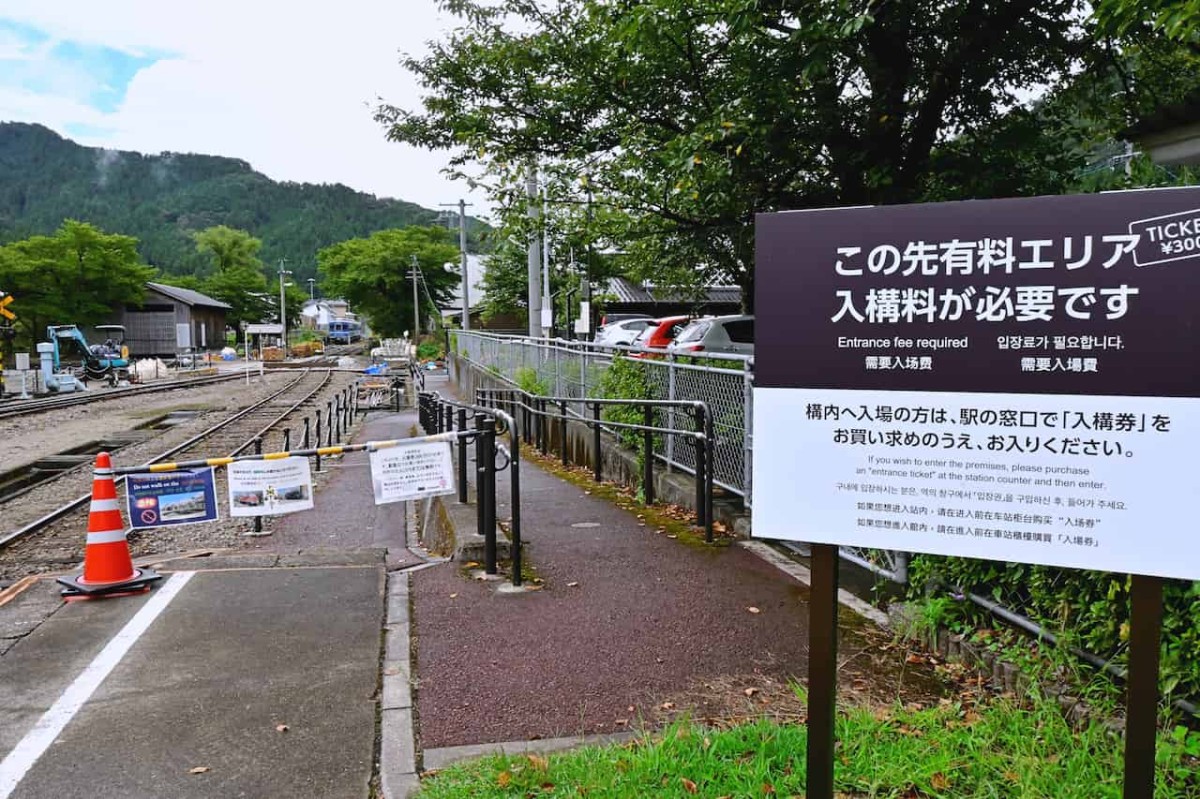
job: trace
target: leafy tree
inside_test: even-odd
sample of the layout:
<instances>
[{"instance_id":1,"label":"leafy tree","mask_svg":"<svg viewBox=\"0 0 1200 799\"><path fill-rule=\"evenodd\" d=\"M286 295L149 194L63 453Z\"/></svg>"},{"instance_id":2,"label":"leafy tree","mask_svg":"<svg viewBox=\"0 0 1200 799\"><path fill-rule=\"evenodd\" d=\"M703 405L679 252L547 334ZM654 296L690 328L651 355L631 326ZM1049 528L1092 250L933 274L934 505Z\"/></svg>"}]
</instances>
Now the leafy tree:
<instances>
[{"instance_id":1,"label":"leafy tree","mask_svg":"<svg viewBox=\"0 0 1200 799\"><path fill-rule=\"evenodd\" d=\"M457 268L458 250L449 231L436 227L409 227L401 229L381 231L366 238L351 239L323 249L318 254L318 266L326 296L341 296L367 318L373 331L381 336L397 336L413 327L412 283L408 275L415 257L425 284L419 293L419 313L437 313L430 300L439 307L446 304L460 278Z\"/></svg>"},{"instance_id":2,"label":"leafy tree","mask_svg":"<svg viewBox=\"0 0 1200 799\"><path fill-rule=\"evenodd\" d=\"M1082 0L971 0L959 3L905 0L860 5L833 0L800 3L793 0L656 0L619 4L593 0L565 0L552 6L527 0L455 1L444 4L465 22L426 57L404 59L426 91L421 111L382 106L377 113L393 140L454 151L453 165L491 191L509 229L518 229L524 202L520 189L526 163L536 159L551 196L583 204L583 175L597 198L596 234L621 247L633 267L683 285L719 281L752 287L753 214L774 209L920 200L935 148L955 135L990 123L1020 102L1017 94L1029 85L1066 75L1092 44L1080 25Z\"/></svg>"},{"instance_id":3,"label":"leafy tree","mask_svg":"<svg viewBox=\"0 0 1200 799\"><path fill-rule=\"evenodd\" d=\"M145 282L153 278L156 270L142 264L137 254L136 239L128 236L105 233L89 224L68 219L52 236L32 236L0 248L0 287L14 296L13 310L19 315L16 324L20 344L28 347L44 338L46 325L73 324L85 326L101 323L119 305L142 302Z\"/></svg>"},{"instance_id":4,"label":"leafy tree","mask_svg":"<svg viewBox=\"0 0 1200 799\"><path fill-rule=\"evenodd\" d=\"M263 242L242 230L236 230L223 225L219 225L194 233L193 237L197 251L208 256L218 272L225 272L233 268L248 267L261 270L262 264L257 255Z\"/></svg>"}]
</instances>

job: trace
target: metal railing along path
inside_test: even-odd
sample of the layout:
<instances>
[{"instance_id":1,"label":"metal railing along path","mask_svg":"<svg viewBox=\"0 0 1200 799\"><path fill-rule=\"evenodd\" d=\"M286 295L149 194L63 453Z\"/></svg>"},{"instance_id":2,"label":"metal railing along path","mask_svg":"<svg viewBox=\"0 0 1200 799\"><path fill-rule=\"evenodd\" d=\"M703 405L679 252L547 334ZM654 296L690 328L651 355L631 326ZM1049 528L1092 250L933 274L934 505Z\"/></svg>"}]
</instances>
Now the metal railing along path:
<instances>
[{"instance_id":1,"label":"metal railing along path","mask_svg":"<svg viewBox=\"0 0 1200 799\"><path fill-rule=\"evenodd\" d=\"M143 464L141 469L185 451L242 419L258 411L299 385L310 372L304 372L289 383L265 398L245 408ZM46 515L0 538L0 548L36 532L89 503L91 498L90 492L68 502ZM323 389L332 377L324 370L319 371L323 378L318 385L289 406L283 413L277 415L265 426L258 430L247 440L234 449L231 455L236 456L248 449L268 431Z\"/></svg>"},{"instance_id":2,"label":"metal railing along path","mask_svg":"<svg viewBox=\"0 0 1200 799\"><path fill-rule=\"evenodd\" d=\"M598 345L586 342L530 338L475 331L452 331L448 336L451 365L459 369L459 360L482 373L522 389L533 382L548 388L548 394L567 399L569 407L578 418L586 415L590 401L605 399L606 373L620 358L637 365L645 398L673 402L701 401L707 406L712 428L712 450L710 457L712 484L740 497L749 509L752 496L753 401L754 357L709 353L682 354L634 347ZM908 553L845 547L840 550L845 558L900 584L907 581ZM655 442L654 457L671 470L695 474L697 469L695 448L679 445L676 435L665 435ZM666 412L663 426L672 431L688 431L689 421L685 414L673 410Z\"/></svg>"}]
</instances>

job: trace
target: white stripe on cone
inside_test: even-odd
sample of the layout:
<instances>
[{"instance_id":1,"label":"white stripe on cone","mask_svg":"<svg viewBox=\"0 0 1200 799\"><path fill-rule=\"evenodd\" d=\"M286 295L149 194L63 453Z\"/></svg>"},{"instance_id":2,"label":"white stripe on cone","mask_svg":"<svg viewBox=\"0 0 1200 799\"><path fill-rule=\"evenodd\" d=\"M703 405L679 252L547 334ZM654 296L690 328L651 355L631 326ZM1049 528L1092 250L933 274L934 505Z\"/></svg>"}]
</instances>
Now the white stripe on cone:
<instances>
[{"instance_id":1,"label":"white stripe on cone","mask_svg":"<svg viewBox=\"0 0 1200 799\"><path fill-rule=\"evenodd\" d=\"M86 543L90 545L122 542L126 540L126 534L123 528L109 531L87 533Z\"/></svg>"},{"instance_id":2,"label":"white stripe on cone","mask_svg":"<svg viewBox=\"0 0 1200 799\"><path fill-rule=\"evenodd\" d=\"M120 511L120 505L118 499L94 499L91 501L90 512L111 511Z\"/></svg>"}]
</instances>

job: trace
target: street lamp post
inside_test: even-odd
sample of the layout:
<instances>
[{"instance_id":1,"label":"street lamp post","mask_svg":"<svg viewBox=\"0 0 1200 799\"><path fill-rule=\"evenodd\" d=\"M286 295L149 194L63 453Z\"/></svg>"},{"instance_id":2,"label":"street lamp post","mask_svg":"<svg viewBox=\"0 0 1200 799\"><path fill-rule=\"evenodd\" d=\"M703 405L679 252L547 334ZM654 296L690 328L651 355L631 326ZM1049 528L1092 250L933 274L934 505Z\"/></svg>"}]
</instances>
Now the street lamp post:
<instances>
[{"instance_id":1,"label":"street lamp post","mask_svg":"<svg viewBox=\"0 0 1200 799\"><path fill-rule=\"evenodd\" d=\"M308 278L307 281L310 287L310 300L315 300L315 278Z\"/></svg>"}]
</instances>

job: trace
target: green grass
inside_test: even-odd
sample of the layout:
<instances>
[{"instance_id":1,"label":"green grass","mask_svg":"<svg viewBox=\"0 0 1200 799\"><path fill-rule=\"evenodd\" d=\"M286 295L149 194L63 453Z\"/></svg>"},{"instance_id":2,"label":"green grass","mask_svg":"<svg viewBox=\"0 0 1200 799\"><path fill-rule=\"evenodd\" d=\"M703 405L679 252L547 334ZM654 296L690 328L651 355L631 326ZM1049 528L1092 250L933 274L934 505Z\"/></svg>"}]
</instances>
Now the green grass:
<instances>
[{"instance_id":1,"label":"green grass","mask_svg":"<svg viewBox=\"0 0 1200 799\"><path fill-rule=\"evenodd\" d=\"M851 708L840 717L836 788L843 797L1050 799L1115 799L1121 796L1122 741L1098 724L1075 731L1048 701L1022 707L1001 699L986 705L947 704L922 710ZM547 756L495 756L454 766L426 779L421 799L509 797L787 797L804 795L806 727L757 721L724 730L711 730L683 722L630 744L581 749ZM1200 798L1200 736L1179 731L1160 736L1156 799Z\"/></svg>"}]
</instances>

